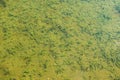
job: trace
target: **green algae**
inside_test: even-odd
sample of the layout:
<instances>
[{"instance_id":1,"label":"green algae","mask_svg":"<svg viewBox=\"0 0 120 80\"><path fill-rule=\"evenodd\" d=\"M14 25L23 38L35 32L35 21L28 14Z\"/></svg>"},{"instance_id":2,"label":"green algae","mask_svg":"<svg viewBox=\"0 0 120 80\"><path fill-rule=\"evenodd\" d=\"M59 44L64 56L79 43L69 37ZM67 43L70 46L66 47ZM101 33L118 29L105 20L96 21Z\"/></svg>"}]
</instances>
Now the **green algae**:
<instances>
[{"instance_id":1,"label":"green algae","mask_svg":"<svg viewBox=\"0 0 120 80\"><path fill-rule=\"evenodd\" d=\"M24 0L9 0L4 1L0 0L0 5L3 5L0 8L0 54L0 80L119 80L120 78L120 39L119 8L118 4L120 1L116 0L107 1L107 0L61 0L28 0L30 1ZM6 7L3 6L6 5Z\"/></svg>"},{"instance_id":2,"label":"green algae","mask_svg":"<svg viewBox=\"0 0 120 80\"><path fill-rule=\"evenodd\" d=\"M116 5L115 8L115 9L119 14L120 12L120 5Z\"/></svg>"},{"instance_id":3,"label":"green algae","mask_svg":"<svg viewBox=\"0 0 120 80\"><path fill-rule=\"evenodd\" d=\"M6 2L4 0L0 0L0 6L2 7L6 7Z\"/></svg>"}]
</instances>

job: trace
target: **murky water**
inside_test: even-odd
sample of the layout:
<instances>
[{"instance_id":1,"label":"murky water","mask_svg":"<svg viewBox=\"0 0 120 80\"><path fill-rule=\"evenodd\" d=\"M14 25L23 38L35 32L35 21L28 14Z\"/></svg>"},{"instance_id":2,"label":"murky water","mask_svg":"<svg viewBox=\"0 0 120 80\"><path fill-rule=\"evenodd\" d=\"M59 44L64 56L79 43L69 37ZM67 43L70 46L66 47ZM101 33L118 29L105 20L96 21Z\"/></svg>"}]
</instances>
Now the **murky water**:
<instances>
[{"instance_id":1,"label":"murky water","mask_svg":"<svg viewBox=\"0 0 120 80\"><path fill-rule=\"evenodd\" d=\"M0 80L120 80L120 0L0 0Z\"/></svg>"}]
</instances>

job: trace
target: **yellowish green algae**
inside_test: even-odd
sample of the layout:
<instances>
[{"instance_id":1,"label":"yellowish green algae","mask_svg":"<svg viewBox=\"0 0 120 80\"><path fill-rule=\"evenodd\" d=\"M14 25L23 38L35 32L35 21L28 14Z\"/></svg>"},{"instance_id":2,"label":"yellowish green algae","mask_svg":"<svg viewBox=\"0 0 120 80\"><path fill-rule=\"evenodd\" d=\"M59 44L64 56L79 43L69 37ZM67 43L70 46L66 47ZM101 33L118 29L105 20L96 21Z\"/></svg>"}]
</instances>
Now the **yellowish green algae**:
<instances>
[{"instance_id":1,"label":"yellowish green algae","mask_svg":"<svg viewBox=\"0 0 120 80\"><path fill-rule=\"evenodd\" d=\"M120 80L120 0L0 0L0 80Z\"/></svg>"}]
</instances>

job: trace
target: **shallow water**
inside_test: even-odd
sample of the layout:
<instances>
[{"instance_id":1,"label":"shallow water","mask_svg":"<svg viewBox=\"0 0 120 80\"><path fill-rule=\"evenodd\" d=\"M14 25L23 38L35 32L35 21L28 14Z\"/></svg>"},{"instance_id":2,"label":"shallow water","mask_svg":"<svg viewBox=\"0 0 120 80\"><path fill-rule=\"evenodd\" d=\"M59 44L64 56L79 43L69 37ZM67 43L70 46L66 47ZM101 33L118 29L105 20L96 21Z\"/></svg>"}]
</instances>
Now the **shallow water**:
<instances>
[{"instance_id":1,"label":"shallow water","mask_svg":"<svg viewBox=\"0 0 120 80\"><path fill-rule=\"evenodd\" d=\"M120 80L120 0L0 0L0 80Z\"/></svg>"}]
</instances>

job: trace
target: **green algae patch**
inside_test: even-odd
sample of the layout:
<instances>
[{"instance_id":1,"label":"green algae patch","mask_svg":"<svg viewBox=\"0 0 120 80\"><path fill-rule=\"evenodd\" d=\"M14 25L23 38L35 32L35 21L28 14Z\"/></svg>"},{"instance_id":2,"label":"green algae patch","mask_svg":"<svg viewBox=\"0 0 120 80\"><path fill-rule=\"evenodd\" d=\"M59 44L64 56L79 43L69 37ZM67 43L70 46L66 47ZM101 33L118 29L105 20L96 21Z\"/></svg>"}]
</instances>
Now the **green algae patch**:
<instances>
[{"instance_id":1,"label":"green algae patch","mask_svg":"<svg viewBox=\"0 0 120 80\"><path fill-rule=\"evenodd\" d=\"M6 2L4 0L0 0L0 7L6 7Z\"/></svg>"},{"instance_id":2,"label":"green algae patch","mask_svg":"<svg viewBox=\"0 0 120 80\"><path fill-rule=\"evenodd\" d=\"M120 12L120 5L118 4L116 6L115 4L115 9L119 14Z\"/></svg>"},{"instance_id":3,"label":"green algae patch","mask_svg":"<svg viewBox=\"0 0 120 80\"><path fill-rule=\"evenodd\" d=\"M105 0L97 0L99 1L93 0L28 0L30 1L24 0L0 0L0 80L119 80L120 78L120 27L119 20L120 22L119 15L120 17L119 10L119 6L120 0L113 0L109 1Z\"/></svg>"}]
</instances>

